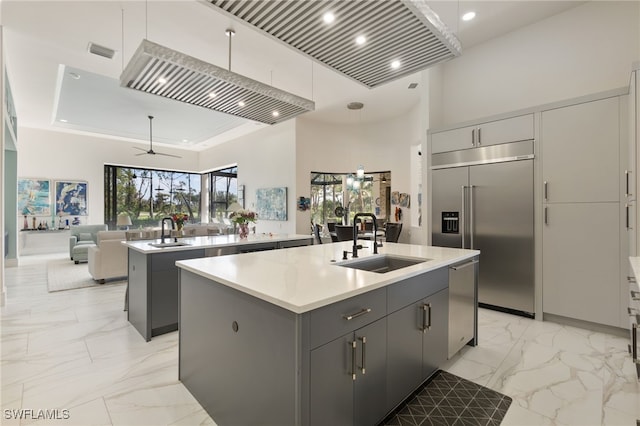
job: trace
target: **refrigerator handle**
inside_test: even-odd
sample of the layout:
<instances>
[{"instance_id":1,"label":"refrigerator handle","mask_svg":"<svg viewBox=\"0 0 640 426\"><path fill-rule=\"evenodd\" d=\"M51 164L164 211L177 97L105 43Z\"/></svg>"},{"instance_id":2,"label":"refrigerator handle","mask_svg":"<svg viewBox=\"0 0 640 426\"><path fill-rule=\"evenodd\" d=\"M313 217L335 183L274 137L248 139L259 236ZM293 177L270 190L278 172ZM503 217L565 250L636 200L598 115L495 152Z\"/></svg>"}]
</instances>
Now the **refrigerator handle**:
<instances>
[{"instance_id":1,"label":"refrigerator handle","mask_svg":"<svg viewBox=\"0 0 640 426\"><path fill-rule=\"evenodd\" d=\"M465 198L466 192L466 186L463 185L461 188L462 195L461 204L461 215L459 222L459 226L462 238L462 243L460 248L465 249L465 222L466 196Z\"/></svg>"},{"instance_id":2,"label":"refrigerator handle","mask_svg":"<svg viewBox=\"0 0 640 426\"><path fill-rule=\"evenodd\" d=\"M543 194L544 201L548 201L548 182L546 181L544 181L543 186L544 189Z\"/></svg>"},{"instance_id":3,"label":"refrigerator handle","mask_svg":"<svg viewBox=\"0 0 640 426\"><path fill-rule=\"evenodd\" d=\"M546 205L544 208L544 224L547 225L548 225L548 208Z\"/></svg>"},{"instance_id":4,"label":"refrigerator handle","mask_svg":"<svg viewBox=\"0 0 640 426\"><path fill-rule=\"evenodd\" d=\"M476 128L472 129L471 137L472 141L470 142L472 142L472 146L475 146L475 135L476 129L474 129Z\"/></svg>"},{"instance_id":5,"label":"refrigerator handle","mask_svg":"<svg viewBox=\"0 0 640 426\"><path fill-rule=\"evenodd\" d=\"M469 221L470 243L470 249L474 249L474 213L475 215L474 208L474 190L475 186L470 184L469 189L470 206L469 217Z\"/></svg>"},{"instance_id":6,"label":"refrigerator handle","mask_svg":"<svg viewBox=\"0 0 640 426\"><path fill-rule=\"evenodd\" d=\"M631 171L625 170L625 178L626 182L625 191L625 196L627 196L627 197L632 195L630 192L630 180L629 180Z\"/></svg>"}]
</instances>

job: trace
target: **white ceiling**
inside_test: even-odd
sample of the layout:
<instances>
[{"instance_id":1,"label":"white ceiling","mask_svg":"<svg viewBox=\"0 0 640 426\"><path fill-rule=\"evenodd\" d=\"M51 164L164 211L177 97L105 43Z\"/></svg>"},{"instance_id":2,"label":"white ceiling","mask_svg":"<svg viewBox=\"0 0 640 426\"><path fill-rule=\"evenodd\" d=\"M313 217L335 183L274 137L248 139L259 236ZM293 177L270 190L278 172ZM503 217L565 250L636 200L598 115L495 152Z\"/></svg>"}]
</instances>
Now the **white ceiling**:
<instances>
[{"instance_id":1,"label":"white ceiling","mask_svg":"<svg viewBox=\"0 0 640 426\"><path fill-rule=\"evenodd\" d=\"M332 123L365 122L378 121L405 113L419 101L420 90L407 89L409 83L421 81L418 73L373 89L369 89L317 63L241 22L236 21L211 7L195 0L101 1L42 1L4 0L0 2L5 41L5 56L20 126L75 132L89 132L142 142L149 140L149 115L156 117L153 123L153 141L183 149L201 150L266 126L211 111L119 87L119 75L143 38L225 68L229 66L229 45L223 30L232 26L236 32L232 45L231 70L316 102L316 111L304 114L305 118ZM456 35L465 49L576 6L583 2L571 1L429 1L427 2ZM89 41L117 50L112 60L86 52ZM361 112L347 111L346 104L353 101L363 102L365 106ZM470 9L477 13L476 20L464 22L457 18ZM70 71L80 75L79 79L71 77Z\"/></svg>"}]
</instances>

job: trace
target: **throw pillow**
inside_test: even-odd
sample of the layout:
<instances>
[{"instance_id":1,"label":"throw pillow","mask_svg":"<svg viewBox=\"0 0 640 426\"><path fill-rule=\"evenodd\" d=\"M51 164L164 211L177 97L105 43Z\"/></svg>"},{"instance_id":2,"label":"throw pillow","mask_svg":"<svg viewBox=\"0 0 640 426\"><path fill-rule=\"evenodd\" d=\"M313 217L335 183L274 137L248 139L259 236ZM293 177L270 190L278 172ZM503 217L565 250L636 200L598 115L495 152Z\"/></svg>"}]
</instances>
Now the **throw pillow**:
<instances>
[{"instance_id":1,"label":"throw pillow","mask_svg":"<svg viewBox=\"0 0 640 426\"><path fill-rule=\"evenodd\" d=\"M79 233L79 240L77 241L92 241L92 237L91 233Z\"/></svg>"}]
</instances>

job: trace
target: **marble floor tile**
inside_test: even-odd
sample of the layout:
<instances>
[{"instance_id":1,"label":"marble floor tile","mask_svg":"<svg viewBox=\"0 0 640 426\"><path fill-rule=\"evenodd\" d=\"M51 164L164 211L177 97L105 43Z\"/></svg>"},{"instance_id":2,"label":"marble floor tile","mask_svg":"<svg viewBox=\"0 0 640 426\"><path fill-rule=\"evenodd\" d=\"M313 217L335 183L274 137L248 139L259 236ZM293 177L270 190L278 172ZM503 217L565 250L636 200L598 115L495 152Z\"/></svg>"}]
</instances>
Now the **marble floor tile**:
<instances>
[{"instance_id":1,"label":"marble floor tile","mask_svg":"<svg viewBox=\"0 0 640 426\"><path fill-rule=\"evenodd\" d=\"M172 426L216 426L216 424L209 415L204 409L201 409L184 417L170 424Z\"/></svg>"}]
</instances>

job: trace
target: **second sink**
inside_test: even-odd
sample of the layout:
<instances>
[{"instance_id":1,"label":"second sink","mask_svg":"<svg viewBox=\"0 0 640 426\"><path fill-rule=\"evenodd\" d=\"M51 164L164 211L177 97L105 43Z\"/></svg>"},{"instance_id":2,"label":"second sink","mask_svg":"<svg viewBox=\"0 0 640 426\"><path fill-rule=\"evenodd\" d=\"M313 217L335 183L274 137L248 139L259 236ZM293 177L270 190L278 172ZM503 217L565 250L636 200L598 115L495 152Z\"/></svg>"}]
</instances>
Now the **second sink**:
<instances>
[{"instance_id":1,"label":"second sink","mask_svg":"<svg viewBox=\"0 0 640 426\"><path fill-rule=\"evenodd\" d=\"M181 242L166 242L164 243L148 243L153 247L159 248L170 247L175 247L191 245L189 243Z\"/></svg>"}]
</instances>

